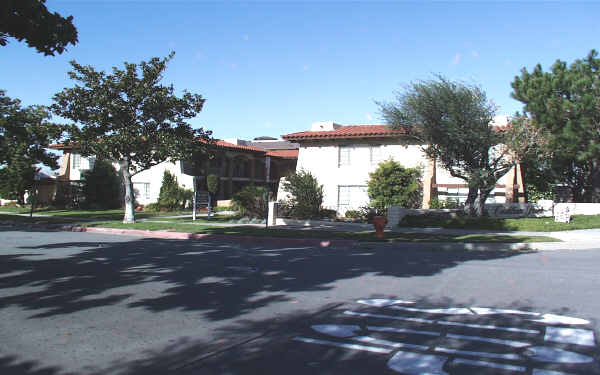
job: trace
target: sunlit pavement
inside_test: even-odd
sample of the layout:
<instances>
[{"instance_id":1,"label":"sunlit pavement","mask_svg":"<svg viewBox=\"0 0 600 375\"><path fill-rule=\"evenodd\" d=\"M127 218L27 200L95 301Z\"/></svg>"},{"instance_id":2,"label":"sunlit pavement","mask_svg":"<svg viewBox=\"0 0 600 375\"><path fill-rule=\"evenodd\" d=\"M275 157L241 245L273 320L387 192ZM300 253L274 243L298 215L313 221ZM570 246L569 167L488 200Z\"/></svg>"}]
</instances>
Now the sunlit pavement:
<instances>
[{"instance_id":1,"label":"sunlit pavement","mask_svg":"<svg viewBox=\"0 0 600 375\"><path fill-rule=\"evenodd\" d=\"M431 374L486 374L505 373L543 375L599 374L597 336L590 322L582 318L524 310L475 307L435 306L425 301L420 302L380 298L376 299L361 299L345 306L341 306L301 322L296 321L288 331L295 330L295 334L275 336L261 343L250 343L205 361L201 369L208 373L256 373L265 374L288 373L294 374L321 373L335 374L358 373L406 374L410 375Z\"/></svg>"}]
</instances>

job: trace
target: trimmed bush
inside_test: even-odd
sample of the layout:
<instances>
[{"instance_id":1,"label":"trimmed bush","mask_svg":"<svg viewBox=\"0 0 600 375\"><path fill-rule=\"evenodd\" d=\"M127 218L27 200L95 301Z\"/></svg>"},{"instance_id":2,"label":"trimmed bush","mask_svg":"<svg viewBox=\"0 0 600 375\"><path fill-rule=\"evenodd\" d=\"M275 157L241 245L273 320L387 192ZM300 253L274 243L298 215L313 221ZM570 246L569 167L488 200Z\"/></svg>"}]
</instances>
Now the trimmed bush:
<instances>
[{"instance_id":1,"label":"trimmed bush","mask_svg":"<svg viewBox=\"0 0 600 375\"><path fill-rule=\"evenodd\" d=\"M84 200L84 207L94 209L110 209L119 208L121 205L120 195L121 197L121 182L118 174L116 170L110 162L103 160L97 160L92 169L83 173L82 184L81 190Z\"/></svg>"},{"instance_id":2,"label":"trimmed bush","mask_svg":"<svg viewBox=\"0 0 600 375\"><path fill-rule=\"evenodd\" d=\"M303 219L316 219L321 217L321 207L323 200L323 185L320 185L315 177L309 172L301 170L286 177L283 183L283 189L291 195L289 203L292 218Z\"/></svg>"},{"instance_id":3,"label":"trimmed bush","mask_svg":"<svg viewBox=\"0 0 600 375\"><path fill-rule=\"evenodd\" d=\"M436 198L431 199L429 203L429 208L432 209L456 209L460 208L461 205L458 199L446 198L445 200L441 200L436 197Z\"/></svg>"},{"instance_id":4,"label":"trimmed bush","mask_svg":"<svg viewBox=\"0 0 600 375\"><path fill-rule=\"evenodd\" d=\"M264 187L252 185L248 185L232 197L234 208L237 211L243 216L247 216L253 218L265 219L268 205L266 199L266 191Z\"/></svg>"},{"instance_id":5,"label":"trimmed bush","mask_svg":"<svg viewBox=\"0 0 600 375\"><path fill-rule=\"evenodd\" d=\"M377 169L373 172L369 174L370 179L368 182L368 194L373 207L382 213L386 211L390 206L395 205L401 206L407 208L420 208L422 201L422 189L420 185L420 181L422 173L420 168L406 168L397 162L391 159L380 163Z\"/></svg>"},{"instance_id":6,"label":"trimmed bush","mask_svg":"<svg viewBox=\"0 0 600 375\"><path fill-rule=\"evenodd\" d=\"M163 176L162 184L161 186L157 203L159 207L159 210L172 211L180 209L184 209L193 198L193 190L185 189L179 186L176 176L175 176L165 169Z\"/></svg>"}]
</instances>

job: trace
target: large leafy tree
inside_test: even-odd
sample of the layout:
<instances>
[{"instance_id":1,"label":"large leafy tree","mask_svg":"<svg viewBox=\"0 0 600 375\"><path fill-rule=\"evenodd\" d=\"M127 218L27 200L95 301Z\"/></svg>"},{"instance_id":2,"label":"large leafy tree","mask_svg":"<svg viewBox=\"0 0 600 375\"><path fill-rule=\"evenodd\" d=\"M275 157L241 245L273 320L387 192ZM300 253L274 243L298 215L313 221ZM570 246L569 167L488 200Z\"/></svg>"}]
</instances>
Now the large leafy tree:
<instances>
[{"instance_id":1,"label":"large leafy tree","mask_svg":"<svg viewBox=\"0 0 600 375\"><path fill-rule=\"evenodd\" d=\"M124 63L124 70L114 67L111 74L96 70L91 66L84 66L72 61L73 70L69 74L72 79L78 82L73 88L67 88L54 96L55 104L51 107L56 114L76 122L69 129L70 136L68 141L73 143L84 156L95 155L99 158L116 161L119 163L125 189L125 208L124 223L134 223L134 198L131 179L134 175L166 161L188 159L196 149L207 142L197 142L209 139L211 132L192 128L185 120L195 117L201 110L205 100L199 95L186 92L180 97L175 95L173 85L165 86L160 83L168 62L175 53L171 53L167 58L153 58L140 64Z\"/></svg>"},{"instance_id":2,"label":"large leafy tree","mask_svg":"<svg viewBox=\"0 0 600 375\"><path fill-rule=\"evenodd\" d=\"M507 157L508 149L501 146L504 133L491 125L496 109L494 104L488 100L484 91L478 87L451 81L443 77L439 76L430 80L413 83L396 95L396 101L391 103L378 103L384 119L388 124L397 129L401 129L407 134L402 140L407 143L416 143L422 145L422 151L430 158L438 161L454 176L467 182L469 189L466 206L470 214L484 215L484 202L494 188L497 180L509 171L515 165L515 159ZM479 202L475 208L476 198Z\"/></svg>"},{"instance_id":3,"label":"large leafy tree","mask_svg":"<svg viewBox=\"0 0 600 375\"><path fill-rule=\"evenodd\" d=\"M524 104L523 111L534 126L548 134L551 153L545 164L540 167L555 181L567 184L570 188L575 201L585 201L600 202L600 60L596 51L592 50L586 58L577 60L570 65L563 61L557 60L549 71L544 71L539 63L531 72L523 68L520 76L516 76L512 83L513 91L512 96Z\"/></svg>"},{"instance_id":4,"label":"large leafy tree","mask_svg":"<svg viewBox=\"0 0 600 375\"><path fill-rule=\"evenodd\" d=\"M20 203L24 203L24 193L31 189L37 169L36 165L43 164L52 168L57 168L57 156L46 151L48 144L60 138L62 131L62 126L47 121L50 117L48 110L41 106L31 106L22 108L19 100L6 96L4 91L0 90L0 167L0 186L1 194L7 198L17 199Z\"/></svg>"},{"instance_id":5,"label":"large leafy tree","mask_svg":"<svg viewBox=\"0 0 600 375\"><path fill-rule=\"evenodd\" d=\"M62 54L68 44L75 45L78 41L78 36L77 31L74 25L72 16L65 18L56 12L51 13L45 5L46 0L3 0L0 4L0 45L5 46L8 42L7 37L13 37L20 41L25 40L29 47L35 48L39 53L43 53L47 56L57 53Z\"/></svg>"}]
</instances>

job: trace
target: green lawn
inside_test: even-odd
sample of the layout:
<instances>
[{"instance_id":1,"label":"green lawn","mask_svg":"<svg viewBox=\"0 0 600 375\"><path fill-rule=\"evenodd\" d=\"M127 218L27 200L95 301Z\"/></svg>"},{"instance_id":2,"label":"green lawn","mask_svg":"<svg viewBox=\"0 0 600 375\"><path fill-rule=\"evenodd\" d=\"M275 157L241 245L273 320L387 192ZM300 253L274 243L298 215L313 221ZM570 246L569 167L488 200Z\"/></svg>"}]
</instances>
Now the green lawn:
<instances>
[{"instance_id":1,"label":"green lawn","mask_svg":"<svg viewBox=\"0 0 600 375\"><path fill-rule=\"evenodd\" d=\"M124 215L124 209L100 210L83 210L51 209L38 209L34 211L34 215L40 215L56 217L61 217L67 219L79 220L92 219L117 220L122 219ZM183 214L191 214L191 211L187 212L162 212L143 211L135 213L136 219L165 216L171 216ZM27 208L6 207L0 206L0 212L7 212L21 214L27 214L31 211Z\"/></svg>"},{"instance_id":2,"label":"green lawn","mask_svg":"<svg viewBox=\"0 0 600 375\"><path fill-rule=\"evenodd\" d=\"M357 232L334 232L315 230L268 229L251 226L222 227L197 224L150 222L137 223L132 225L112 221L84 224L89 227L102 227L124 229L135 229L155 231L160 230L194 233L230 235L287 238L312 239L320 239L327 240L338 239L377 242L501 242L506 243L529 242L559 242L559 240L550 237L540 236L481 235L449 235L418 233L386 233L384 239L378 239L373 231Z\"/></svg>"},{"instance_id":3,"label":"green lawn","mask_svg":"<svg viewBox=\"0 0 600 375\"><path fill-rule=\"evenodd\" d=\"M16 213L17 214L25 213L29 213L30 209L26 208L17 207L7 206L0 206L0 212Z\"/></svg>"},{"instance_id":4,"label":"green lawn","mask_svg":"<svg viewBox=\"0 0 600 375\"><path fill-rule=\"evenodd\" d=\"M431 215L411 215L404 217L399 226L408 227L433 227L457 229L476 229L500 231L525 231L542 232L584 229L600 228L600 215L581 215L573 216L571 223L555 223L553 218L529 218L507 219L484 217L461 217L447 218Z\"/></svg>"},{"instance_id":5,"label":"green lawn","mask_svg":"<svg viewBox=\"0 0 600 375\"><path fill-rule=\"evenodd\" d=\"M312 230L266 229L254 226L241 226L231 227L202 225L202 223L216 224L229 222L238 217L229 215L213 217L210 221L203 217L198 219L195 224L190 223L190 218L160 218L160 216L175 215L179 213L151 212L136 212L136 218L155 218L160 221L139 222L133 225L121 223L124 211L120 210L57 210L35 211L39 215L43 213L44 217L33 217L4 214L0 215L0 222L47 224L79 224L91 227L107 227L112 228L173 231L231 235L281 237L287 238L344 239L361 241L446 242L553 242L558 240L549 237L537 236L484 235L477 234L463 235L430 234L426 233L387 233L384 240L376 238L373 231L357 232L333 232ZM600 218L595 216L576 216L573 224L556 224L550 219L525 219L459 218L442 220L428 216L409 216L401 224L409 226L482 229L503 230L519 230L534 231L536 226L526 223L535 223L539 226L547 225L547 230L574 229L595 227L600 227ZM85 222L92 219L101 220L96 222ZM590 222L581 220L594 219Z\"/></svg>"},{"instance_id":6,"label":"green lawn","mask_svg":"<svg viewBox=\"0 0 600 375\"><path fill-rule=\"evenodd\" d=\"M197 216L195 223L238 223L238 220L242 218L238 215L224 215L218 214L213 216L209 219L203 216ZM194 222L190 217L168 218L163 218L157 217L152 220L167 221L176 223L180 223L184 224L187 223L189 224Z\"/></svg>"}]
</instances>

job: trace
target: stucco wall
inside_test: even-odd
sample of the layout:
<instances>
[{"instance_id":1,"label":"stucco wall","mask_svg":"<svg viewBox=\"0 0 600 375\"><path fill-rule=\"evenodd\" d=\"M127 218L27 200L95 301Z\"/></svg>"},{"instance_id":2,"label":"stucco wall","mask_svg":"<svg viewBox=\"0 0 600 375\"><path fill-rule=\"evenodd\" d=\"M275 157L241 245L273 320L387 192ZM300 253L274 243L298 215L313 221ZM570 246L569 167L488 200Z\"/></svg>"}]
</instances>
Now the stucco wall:
<instances>
[{"instance_id":1,"label":"stucco wall","mask_svg":"<svg viewBox=\"0 0 600 375\"><path fill-rule=\"evenodd\" d=\"M162 183L162 178L165 170L167 170L176 177L179 185L187 189L193 189L193 177L181 173L179 162L164 162L132 177L132 181L134 185L134 189L138 190L142 186L136 184L143 183L149 183L149 194L147 199L142 191L138 191L136 199L138 203L143 204L153 203L157 201ZM118 165L115 165L115 168L119 169Z\"/></svg>"},{"instance_id":2,"label":"stucco wall","mask_svg":"<svg viewBox=\"0 0 600 375\"><path fill-rule=\"evenodd\" d=\"M303 169L311 172L324 187L324 207L338 210L338 186L366 186L369 178L369 173L377 168L378 163L391 157L406 167L415 167L419 166L425 168L426 160L418 145L401 146L397 144L383 143L383 142L367 144L332 142L309 145L304 145L300 148L297 166L297 171ZM350 160L349 165L339 165L339 158L340 146L350 147ZM368 196L364 194L360 198L353 202L351 208L355 209L368 204ZM375 161L371 158L372 152L375 152Z\"/></svg>"},{"instance_id":3,"label":"stucco wall","mask_svg":"<svg viewBox=\"0 0 600 375\"><path fill-rule=\"evenodd\" d=\"M83 172L92 168L95 161L95 157L84 157L79 155L75 153L71 153L69 163L71 167L70 170L70 179L76 181L81 180ZM74 167L74 159L79 157L80 163L79 167L77 168Z\"/></svg>"},{"instance_id":4,"label":"stucco wall","mask_svg":"<svg viewBox=\"0 0 600 375\"><path fill-rule=\"evenodd\" d=\"M162 183L163 171L167 170L177 177L179 185L187 189L193 189L193 177L182 174L180 170L179 162L172 163L170 162L164 162L132 177L132 181L134 184L134 189L138 190L136 197L137 203L144 204L152 203L157 201ZM76 154L70 154L70 179L76 181L81 180L83 172L94 166L94 157L80 157L80 168L74 168L73 160ZM141 190L143 182L149 184L148 198ZM118 172L120 168L118 163L112 163Z\"/></svg>"}]
</instances>

